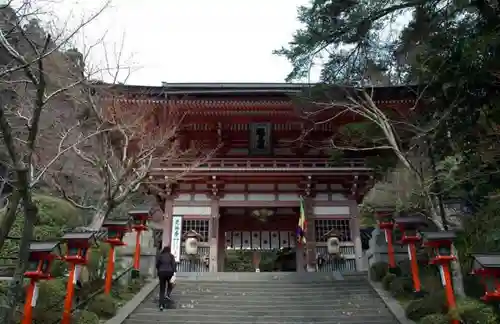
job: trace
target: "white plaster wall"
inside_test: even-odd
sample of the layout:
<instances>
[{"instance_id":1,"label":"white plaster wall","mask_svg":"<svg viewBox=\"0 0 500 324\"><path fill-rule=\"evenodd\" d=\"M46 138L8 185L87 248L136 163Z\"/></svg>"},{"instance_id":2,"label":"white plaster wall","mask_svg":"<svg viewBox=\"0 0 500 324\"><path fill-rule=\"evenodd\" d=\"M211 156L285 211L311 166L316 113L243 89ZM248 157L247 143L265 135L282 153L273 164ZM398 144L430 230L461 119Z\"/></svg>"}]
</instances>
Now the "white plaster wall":
<instances>
[{"instance_id":1,"label":"white plaster wall","mask_svg":"<svg viewBox=\"0 0 500 324\"><path fill-rule=\"evenodd\" d=\"M194 197L194 201L208 201L211 199L205 194L195 194Z\"/></svg>"},{"instance_id":2,"label":"white plaster wall","mask_svg":"<svg viewBox=\"0 0 500 324\"><path fill-rule=\"evenodd\" d=\"M190 194L181 194L174 200L177 201L190 201L192 199L192 195Z\"/></svg>"},{"instance_id":3,"label":"white plaster wall","mask_svg":"<svg viewBox=\"0 0 500 324\"><path fill-rule=\"evenodd\" d=\"M325 193L319 193L314 197L314 201L328 201L330 197L329 198L329 194Z\"/></svg>"},{"instance_id":4,"label":"white plaster wall","mask_svg":"<svg viewBox=\"0 0 500 324\"><path fill-rule=\"evenodd\" d=\"M344 195L340 193L332 193L331 196L331 200L348 200L348 198Z\"/></svg>"},{"instance_id":5,"label":"white plaster wall","mask_svg":"<svg viewBox=\"0 0 500 324\"><path fill-rule=\"evenodd\" d=\"M251 201L273 201L276 199L276 195L272 194L267 194L251 193L253 194L248 194L248 200Z\"/></svg>"},{"instance_id":6,"label":"white plaster wall","mask_svg":"<svg viewBox=\"0 0 500 324\"><path fill-rule=\"evenodd\" d=\"M350 207L348 206L317 206L313 207L313 212L316 216L327 215L350 215Z\"/></svg>"},{"instance_id":7,"label":"white plaster wall","mask_svg":"<svg viewBox=\"0 0 500 324\"><path fill-rule=\"evenodd\" d=\"M273 190L274 188L274 184L249 184L248 187L249 190L252 191L256 191L263 190L261 191L269 190Z\"/></svg>"},{"instance_id":8,"label":"white plaster wall","mask_svg":"<svg viewBox=\"0 0 500 324\"><path fill-rule=\"evenodd\" d=\"M174 206L173 209L173 215L187 216L188 215L210 215L211 213L211 207L209 206Z\"/></svg>"},{"instance_id":9,"label":"white plaster wall","mask_svg":"<svg viewBox=\"0 0 500 324\"><path fill-rule=\"evenodd\" d=\"M224 201L244 201L245 199L245 195L243 194L226 194L219 200Z\"/></svg>"},{"instance_id":10,"label":"white plaster wall","mask_svg":"<svg viewBox=\"0 0 500 324\"><path fill-rule=\"evenodd\" d=\"M278 200L283 201L300 201L300 198L298 194L288 193L286 194L279 194L278 196Z\"/></svg>"}]
</instances>

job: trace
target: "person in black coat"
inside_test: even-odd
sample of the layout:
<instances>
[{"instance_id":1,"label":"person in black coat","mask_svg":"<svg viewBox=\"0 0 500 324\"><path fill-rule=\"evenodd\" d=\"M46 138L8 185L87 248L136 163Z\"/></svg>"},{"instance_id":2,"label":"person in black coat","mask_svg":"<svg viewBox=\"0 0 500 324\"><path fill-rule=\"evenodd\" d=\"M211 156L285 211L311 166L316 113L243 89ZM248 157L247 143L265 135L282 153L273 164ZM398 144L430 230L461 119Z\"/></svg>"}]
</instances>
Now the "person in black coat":
<instances>
[{"instance_id":1,"label":"person in black coat","mask_svg":"<svg viewBox=\"0 0 500 324\"><path fill-rule=\"evenodd\" d=\"M166 294L168 299L170 299L170 295L172 291L173 287L172 283L170 282L174 274L177 270L177 264L174 256L171 252L170 246L165 246L156 260L156 267L159 279L159 284L160 288L159 295L159 306L161 311L165 306L165 289L167 288Z\"/></svg>"}]
</instances>

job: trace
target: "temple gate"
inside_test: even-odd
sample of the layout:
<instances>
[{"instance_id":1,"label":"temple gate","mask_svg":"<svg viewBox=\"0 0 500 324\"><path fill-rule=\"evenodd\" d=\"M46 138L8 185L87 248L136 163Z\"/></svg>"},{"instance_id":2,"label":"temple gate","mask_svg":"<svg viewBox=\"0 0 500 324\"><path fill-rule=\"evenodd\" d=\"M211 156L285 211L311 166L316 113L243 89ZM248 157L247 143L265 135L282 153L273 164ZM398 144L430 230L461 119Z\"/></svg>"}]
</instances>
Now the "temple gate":
<instances>
[{"instance_id":1,"label":"temple gate","mask_svg":"<svg viewBox=\"0 0 500 324\"><path fill-rule=\"evenodd\" d=\"M362 251L359 226L358 203L373 184L373 170L365 165L364 153L346 155L341 159L333 159L331 150L325 143L335 134L338 126L360 119L347 112L330 122L316 123L311 119L305 119L293 98L304 90L305 85L278 84L167 84L162 87L142 89L122 87L118 89L128 99L115 99L115 104L125 105L139 101L158 106L156 120L159 126L171 110L183 115L181 129L176 139L181 149L196 147L200 153L190 158L167 161L157 161L145 184L148 193L156 196L163 213L161 240L163 245L178 241L181 258L180 271L224 271L224 258L228 250L250 250L261 251L288 248L295 250L298 271L362 271ZM375 101L381 107L412 107L414 101L407 99L409 94L381 88L377 89ZM339 234L342 262L329 262L319 265L317 261L326 253L327 234L336 229ZM192 230L200 234L196 260L186 257L183 237L172 239L172 234ZM302 200L307 220L306 246L297 246L295 235ZM192 162L211 151L209 158L194 166ZM189 168L181 178L177 176Z\"/></svg>"}]
</instances>

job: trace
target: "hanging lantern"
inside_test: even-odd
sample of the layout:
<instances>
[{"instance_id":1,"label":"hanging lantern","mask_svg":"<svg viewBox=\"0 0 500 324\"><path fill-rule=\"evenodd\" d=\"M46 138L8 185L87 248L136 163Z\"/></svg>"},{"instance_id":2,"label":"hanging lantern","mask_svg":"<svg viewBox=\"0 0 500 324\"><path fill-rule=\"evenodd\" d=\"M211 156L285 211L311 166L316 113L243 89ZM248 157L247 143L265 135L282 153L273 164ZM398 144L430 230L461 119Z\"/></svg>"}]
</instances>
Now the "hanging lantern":
<instances>
[{"instance_id":1,"label":"hanging lantern","mask_svg":"<svg viewBox=\"0 0 500 324\"><path fill-rule=\"evenodd\" d=\"M199 241L203 239L203 238L200 234L193 230L190 230L184 234L185 240L185 251L188 256L196 255L198 252Z\"/></svg>"},{"instance_id":2,"label":"hanging lantern","mask_svg":"<svg viewBox=\"0 0 500 324\"><path fill-rule=\"evenodd\" d=\"M339 255L340 253L340 242L338 238L336 237L330 237L327 241L327 250L328 254L333 255Z\"/></svg>"}]
</instances>

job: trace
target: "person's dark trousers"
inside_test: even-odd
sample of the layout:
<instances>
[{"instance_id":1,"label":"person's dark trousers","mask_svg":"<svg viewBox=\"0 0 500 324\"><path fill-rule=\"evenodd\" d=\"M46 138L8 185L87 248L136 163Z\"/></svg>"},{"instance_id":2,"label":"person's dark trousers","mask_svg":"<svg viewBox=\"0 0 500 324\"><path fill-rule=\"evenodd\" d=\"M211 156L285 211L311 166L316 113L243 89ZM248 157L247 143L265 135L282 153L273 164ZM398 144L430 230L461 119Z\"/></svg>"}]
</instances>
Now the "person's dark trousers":
<instances>
[{"instance_id":1,"label":"person's dark trousers","mask_svg":"<svg viewBox=\"0 0 500 324\"><path fill-rule=\"evenodd\" d=\"M159 278L159 284L160 288L159 293L159 306L165 306L165 291L167 287L167 294L169 297L173 287L172 286L170 282L171 277L172 279L173 273L171 272L159 272L158 276Z\"/></svg>"}]
</instances>

